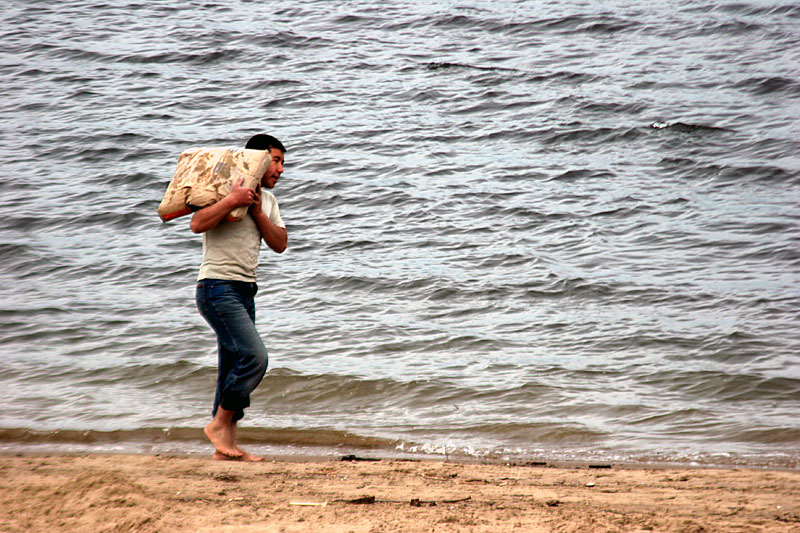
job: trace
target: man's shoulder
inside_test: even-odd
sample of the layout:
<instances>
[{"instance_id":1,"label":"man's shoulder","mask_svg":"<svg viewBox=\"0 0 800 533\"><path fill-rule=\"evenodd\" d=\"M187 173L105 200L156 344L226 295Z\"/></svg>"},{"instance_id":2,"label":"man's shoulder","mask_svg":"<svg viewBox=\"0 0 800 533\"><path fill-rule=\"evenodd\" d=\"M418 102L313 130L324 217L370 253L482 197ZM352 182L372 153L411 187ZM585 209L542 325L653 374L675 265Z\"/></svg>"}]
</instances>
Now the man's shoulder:
<instances>
[{"instance_id":1,"label":"man's shoulder","mask_svg":"<svg viewBox=\"0 0 800 533\"><path fill-rule=\"evenodd\" d=\"M262 197L277 203L277 199L273 192L269 190L262 188L261 191L262 193Z\"/></svg>"}]
</instances>

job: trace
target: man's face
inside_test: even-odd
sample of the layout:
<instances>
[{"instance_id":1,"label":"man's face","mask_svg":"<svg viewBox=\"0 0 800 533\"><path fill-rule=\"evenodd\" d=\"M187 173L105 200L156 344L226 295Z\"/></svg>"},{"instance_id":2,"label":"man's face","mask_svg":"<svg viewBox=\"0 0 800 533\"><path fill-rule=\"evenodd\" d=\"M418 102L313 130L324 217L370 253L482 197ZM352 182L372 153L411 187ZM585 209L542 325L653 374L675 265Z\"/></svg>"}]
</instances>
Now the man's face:
<instances>
[{"instance_id":1,"label":"man's face","mask_svg":"<svg viewBox=\"0 0 800 533\"><path fill-rule=\"evenodd\" d=\"M278 181L283 172L284 154L279 148L272 148L270 151L270 155L271 161L261 181L262 186L268 189L272 189Z\"/></svg>"}]
</instances>

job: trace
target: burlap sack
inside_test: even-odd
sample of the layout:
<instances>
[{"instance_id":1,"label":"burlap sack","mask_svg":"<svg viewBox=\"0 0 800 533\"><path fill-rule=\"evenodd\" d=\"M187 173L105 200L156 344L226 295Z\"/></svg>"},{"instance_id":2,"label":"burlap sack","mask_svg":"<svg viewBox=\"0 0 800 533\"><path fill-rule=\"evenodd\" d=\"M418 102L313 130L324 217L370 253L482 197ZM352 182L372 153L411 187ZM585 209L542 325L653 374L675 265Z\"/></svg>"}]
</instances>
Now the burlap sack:
<instances>
[{"instance_id":1,"label":"burlap sack","mask_svg":"<svg viewBox=\"0 0 800 533\"><path fill-rule=\"evenodd\" d=\"M240 178L244 178L243 186L255 189L269 165L270 161L269 151L207 147L186 150L180 154L176 170L157 211L163 222L191 213L193 208L199 208L214 204L229 194L235 184ZM243 219L247 212L247 205L234 209L225 219L235 221Z\"/></svg>"}]
</instances>

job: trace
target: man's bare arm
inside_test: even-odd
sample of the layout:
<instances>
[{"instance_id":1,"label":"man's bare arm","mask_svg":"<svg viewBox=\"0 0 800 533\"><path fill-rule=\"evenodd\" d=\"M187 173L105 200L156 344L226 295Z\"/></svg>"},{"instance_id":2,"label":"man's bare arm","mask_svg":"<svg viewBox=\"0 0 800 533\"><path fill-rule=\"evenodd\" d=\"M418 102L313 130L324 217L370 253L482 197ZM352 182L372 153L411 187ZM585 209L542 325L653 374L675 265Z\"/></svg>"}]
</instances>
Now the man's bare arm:
<instances>
[{"instance_id":1,"label":"man's bare arm","mask_svg":"<svg viewBox=\"0 0 800 533\"><path fill-rule=\"evenodd\" d=\"M249 188L241 187L244 180L240 179L233 189L230 194L218 202L197 211L193 214L190 224L191 230L195 233L202 233L214 228L235 208L241 206L248 206L254 203L256 196L256 192Z\"/></svg>"},{"instance_id":2,"label":"man's bare arm","mask_svg":"<svg viewBox=\"0 0 800 533\"><path fill-rule=\"evenodd\" d=\"M263 239L270 248L277 253L282 253L286 249L288 242L288 235L285 228L275 225L261 209L261 203L260 186L257 191L257 198L253 203L251 209L251 214L254 219Z\"/></svg>"}]
</instances>

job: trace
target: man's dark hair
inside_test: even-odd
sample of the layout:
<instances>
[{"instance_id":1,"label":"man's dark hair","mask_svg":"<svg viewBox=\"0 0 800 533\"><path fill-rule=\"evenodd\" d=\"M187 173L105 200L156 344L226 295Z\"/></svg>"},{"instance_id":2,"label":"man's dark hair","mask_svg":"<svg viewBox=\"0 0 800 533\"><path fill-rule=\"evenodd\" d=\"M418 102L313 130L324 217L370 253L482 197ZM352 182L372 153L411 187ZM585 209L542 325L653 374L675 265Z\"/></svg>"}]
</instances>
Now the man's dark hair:
<instances>
[{"instance_id":1,"label":"man's dark hair","mask_svg":"<svg viewBox=\"0 0 800 533\"><path fill-rule=\"evenodd\" d=\"M273 136L265 134L256 134L248 140L245 146L246 149L263 150L268 151L275 147L285 153L287 150L281 142Z\"/></svg>"}]
</instances>

